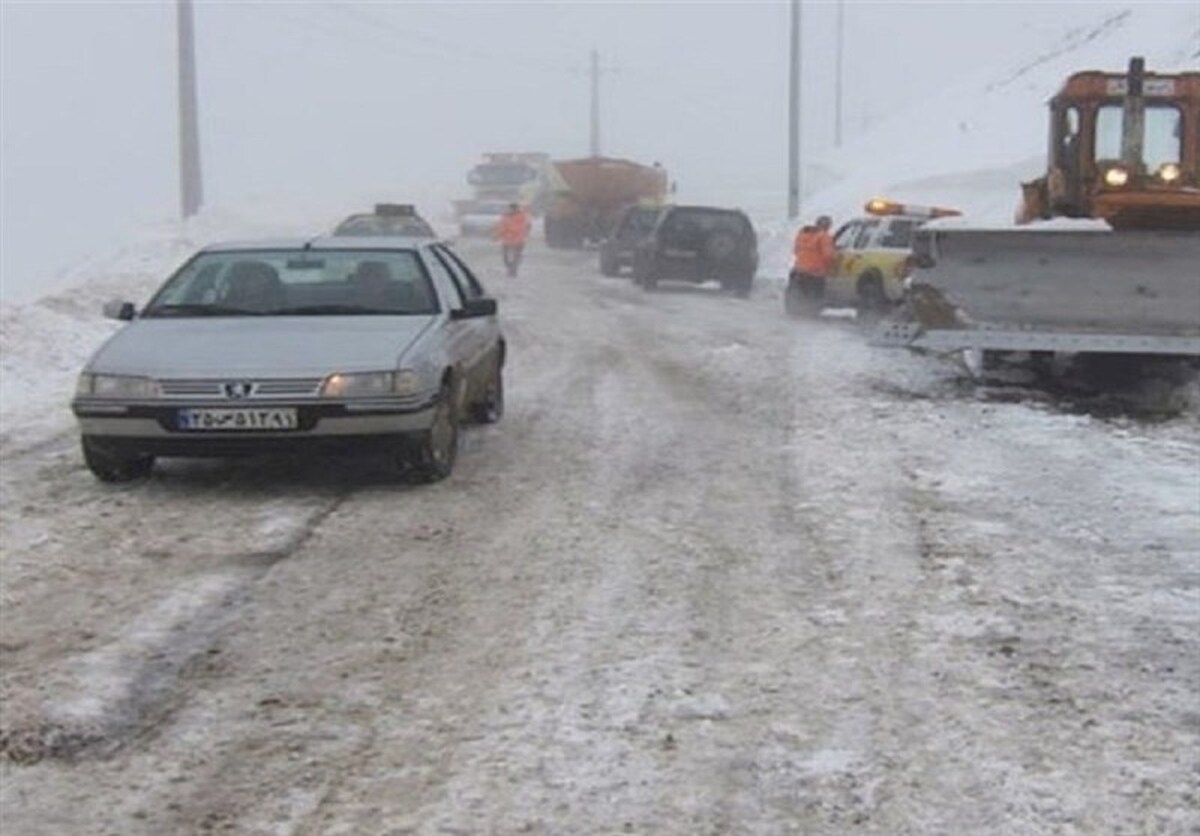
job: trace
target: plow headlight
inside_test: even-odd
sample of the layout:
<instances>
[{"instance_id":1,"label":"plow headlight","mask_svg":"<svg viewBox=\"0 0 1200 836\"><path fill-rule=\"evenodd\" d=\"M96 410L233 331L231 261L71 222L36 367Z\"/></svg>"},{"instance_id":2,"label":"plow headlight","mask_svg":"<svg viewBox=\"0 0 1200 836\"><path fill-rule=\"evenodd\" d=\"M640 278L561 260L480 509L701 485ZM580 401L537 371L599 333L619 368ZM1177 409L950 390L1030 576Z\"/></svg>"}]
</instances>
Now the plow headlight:
<instances>
[{"instance_id":1,"label":"plow headlight","mask_svg":"<svg viewBox=\"0 0 1200 836\"><path fill-rule=\"evenodd\" d=\"M1173 183L1179 180L1181 175L1181 170L1179 164L1171 162L1161 165L1156 172L1158 178L1165 183Z\"/></svg>"},{"instance_id":2,"label":"plow headlight","mask_svg":"<svg viewBox=\"0 0 1200 836\"><path fill-rule=\"evenodd\" d=\"M1119 166L1114 166L1105 170L1104 177L1104 181L1106 185L1119 188L1127 184L1129 180L1129 173L1127 169Z\"/></svg>"}]
</instances>

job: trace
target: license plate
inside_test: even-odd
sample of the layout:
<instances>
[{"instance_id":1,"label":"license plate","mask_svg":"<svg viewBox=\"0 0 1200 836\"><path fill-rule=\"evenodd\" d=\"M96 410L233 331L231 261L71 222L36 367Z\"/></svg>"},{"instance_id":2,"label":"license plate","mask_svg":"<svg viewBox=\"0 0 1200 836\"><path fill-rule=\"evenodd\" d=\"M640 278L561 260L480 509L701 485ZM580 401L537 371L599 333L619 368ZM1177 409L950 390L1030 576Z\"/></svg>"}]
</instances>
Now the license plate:
<instances>
[{"instance_id":1,"label":"license plate","mask_svg":"<svg viewBox=\"0 0 1200 836\"><path fill-rule=\"evenodd\" d=\"M192 431L255 431L292 430L298 427L297 411L293 408L275 408L273 409L182 409L178 411L177 422L179 430Z\"/></svg>"}]
</instances>

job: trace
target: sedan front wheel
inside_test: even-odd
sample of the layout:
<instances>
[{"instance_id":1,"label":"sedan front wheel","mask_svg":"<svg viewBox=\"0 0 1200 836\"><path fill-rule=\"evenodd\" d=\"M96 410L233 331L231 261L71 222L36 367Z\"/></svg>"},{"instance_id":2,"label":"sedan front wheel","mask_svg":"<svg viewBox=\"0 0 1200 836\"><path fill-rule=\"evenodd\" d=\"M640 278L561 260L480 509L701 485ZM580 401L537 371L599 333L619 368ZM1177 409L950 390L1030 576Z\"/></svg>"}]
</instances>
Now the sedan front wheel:
<instances>
[{"instance_id":1,"label":"sedan front wheel","mask_svg":"<svg viewBox=\"0 0 1200 836\"><path fill-rule=\"evenodd\" d=\"M453 389L448 382L443 385L435 405L432 425L416 437L407 451L407 461L414 481L429 483L438 481L451 475L457 457L458 439L458 418L454 404Z\"/></svg>"},{"instance_id":2,"label":"sedan front wheel","mask_svg":"<svg viewBox=\"0 0 1200 836\"><path fill-rule=\"evenodd\" d=\"M479 423L485 424L498 422L502 418L504 411L504 391L502 362L497 360L491 377L482 398L473 404L471 409L473 418Z\"/></svg>"},{"instance_id":3,"label":"sedan front wheel","mask_svg":"<svg viewBox=\"0 0 1200 836\"><path fill-rule=\"evenodd\" d=\"M124 454L117 450L109 448L86 434L81 440L82 451L85 463L88 468L99 481L111 483L134 481L147 477L152 471L155 460L153 456Z\"/></svg>"}]
</instances>

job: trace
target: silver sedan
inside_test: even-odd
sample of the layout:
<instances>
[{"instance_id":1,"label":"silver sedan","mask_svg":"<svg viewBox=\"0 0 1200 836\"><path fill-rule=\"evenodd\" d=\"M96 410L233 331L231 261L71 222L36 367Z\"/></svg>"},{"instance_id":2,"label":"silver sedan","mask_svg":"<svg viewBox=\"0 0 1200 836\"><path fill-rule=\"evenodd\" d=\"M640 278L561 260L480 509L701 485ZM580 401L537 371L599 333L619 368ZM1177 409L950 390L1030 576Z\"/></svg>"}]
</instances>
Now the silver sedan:
<instances>
[{"instance_id":1,"label":"silver sedan","mask_svg":"<svg viewBox=\"0 0 1200 836\"><path fill-rule=\"evenodd\" d=\"M497 306L468 266L444 243L392 238L325 238L308 241L265 241L212 245L198 252L171 277L140 312L129 302L109 302L106 315L130 322L95 353L80 376L72 407L81 427L83 456L89 469L102 481L122 481L146 476L159 456L216 456L368 446L382 450L400 471L426 482L449 476L455 463L460 419L496 422L504 412L503 373L506 345L497 320Z\"/></svg>"}]
</instances>

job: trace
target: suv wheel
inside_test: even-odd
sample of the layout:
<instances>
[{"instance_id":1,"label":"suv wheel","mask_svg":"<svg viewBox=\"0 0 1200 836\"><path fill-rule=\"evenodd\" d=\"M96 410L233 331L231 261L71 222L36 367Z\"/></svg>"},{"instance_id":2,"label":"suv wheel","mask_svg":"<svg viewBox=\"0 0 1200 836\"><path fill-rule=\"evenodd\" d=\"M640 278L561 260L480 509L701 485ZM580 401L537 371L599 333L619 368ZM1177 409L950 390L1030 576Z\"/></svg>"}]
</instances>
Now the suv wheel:
<instances>
[{"instance_id":1,"label":"suv wheel","mask_svg":"<svg viewBox=\"0 0 1200 836\"><path fill-rule=\"evenodd\" d=\"M635 258L633 273L635 282L648 292L657 288L658 279L656 272L655 258L653 254L639 253Z\"/></svg>"},{"instance_id":2,"label":"suv wheel","mask_svg":"<svg viewBox=\"0 0 1200 836\"><path fill-rule=\"evenodd\" d=\"M744 299L750 297L753 284L754 276L752 272L744 273L731 281L727 287L736 297Z\"/></svg>"},{"instance_id":3,"label":"suv wheel","mask_svg":"<svg viewBox=\"0 0 1200 836\"><path fill-rule=\"evenodd\" d=\"M88 468L99 481L111 483L132 481L144 478L152 471L155 459L148 455L124 455L113 449L107 447L88 436L83 436L81 440L82 451L85 463Z\"/></svg>"},{"instance_id":4,"label":"suv wheel","mask_svg":"<svg viewBox=\"0 0 1200 836\"><path fill-rule=\"evenodd\" d=\"M619 266L615 254L609 246L601 245L599 252L599 269L602 275L609 277L615 277L619 275Z\"/></svg>"}]
</instances>

